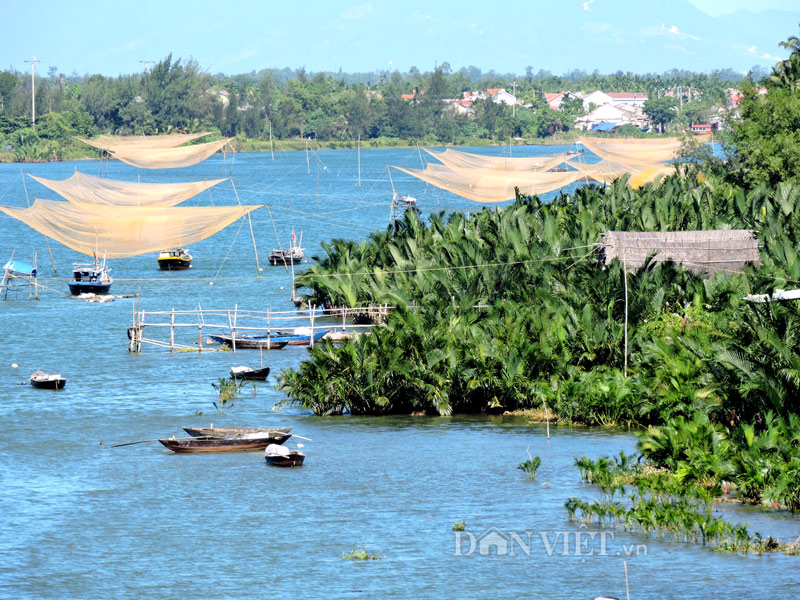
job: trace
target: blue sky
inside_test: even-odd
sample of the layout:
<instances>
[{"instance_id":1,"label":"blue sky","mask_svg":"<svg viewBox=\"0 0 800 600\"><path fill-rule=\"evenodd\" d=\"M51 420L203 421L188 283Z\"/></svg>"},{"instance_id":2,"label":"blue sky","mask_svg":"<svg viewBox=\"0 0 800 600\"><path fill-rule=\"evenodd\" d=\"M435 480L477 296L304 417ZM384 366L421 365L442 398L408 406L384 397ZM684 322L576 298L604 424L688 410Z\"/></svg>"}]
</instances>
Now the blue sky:
<instances>
[{"instance_id":1,"label":"blue sky","mask_svg":"<svg viewBox=\"0 0 800 600\"><path fill-rule=\"evenodd\" d=\"M0 68L30 69L28 62L35 54L39 73L55 67L58 72L115 76L143 70L145 61L159 61L172 52L173 58L195 59L203 70L213 73L239 74L268 68L305 67L307 71L369 72L391 68L406 72L413 66L427 72L446 60L454 70L473 65L484 71L524 74L527 66L560 74L572 69L610 71L659 72L672 68L706 71L730 67L744 72L755 65L769 67L787 54L777 43L799 33L800 3L796 0L602 0L424 0L379 0L276 2L272 0L244 0L228 3L217 0L58 1L3 0L0 7Z\"/></svg>"}]
</instances>

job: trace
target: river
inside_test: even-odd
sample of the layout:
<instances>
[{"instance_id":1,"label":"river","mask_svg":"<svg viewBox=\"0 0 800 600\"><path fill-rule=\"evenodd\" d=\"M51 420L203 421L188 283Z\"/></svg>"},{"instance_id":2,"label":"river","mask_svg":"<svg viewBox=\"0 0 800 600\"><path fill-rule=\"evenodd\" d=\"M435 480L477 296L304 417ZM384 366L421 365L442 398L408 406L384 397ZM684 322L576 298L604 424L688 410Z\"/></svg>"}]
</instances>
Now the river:
<instances>
[{"instance_id":1,"label":"river","mask_svg":"<svg viewBox=\"0 0 800 600\"><path fill-rule=\"evenodd\" d=\"M319 418L297 409L272 410L284 394L270 385L248 386L223 414L214 409L214 384L236 364L258 365L262 357L254 351L173 353L146 346L139 355L127 352L127 335L135 299L92 304L64 296L72 264L86 258L43 236L5 215L0 215L0 259L31 260L35 251L44 289L38 302L24 296L0 302L0 390L5 434L0 441L0 598L62 598L237 597L372 598L589 598L606 594L625 599L627 582L632 598L794 597L799 582L797 557L728 554L680 542L604 532L570 523L562 503L572 496L595 497L598 490L581 482L574 458L634 451L636 438L627 432L553 427L548 441L544 427L513 417L391 418L345 417ZM320 242L337 237L359 239L388 224L391 190L386 164L420 167L420 153L414 149L381 149L360 152L353 150L236 155L234 162L217 155L197 166L172 172L142 172L121 163L89 161L24 165L25 172L53 179L67 178L76 168L89 174L144 181L181 181L232 174L235 181L186 204L234 203L271 205L253 213L253 231L262 270L260 278L248 225L237 223L192 248L193 268L187 272L159 273L154 255L111 261L114 294L139 294L141 308L152 312L174 308L290 310L290 273L265 262L277 234L285 247L294 228L309 257L321 253ZM221 455L173 455L155 441L111 449L111 444L181 435L181 425L293 426L308 457L302 469L270 469L260 453ZM788 538L800 537L800 517L729 504L718 509L730 518L751 523L751 532ZM476 210L479 206L393 171L396 191L417 196L422 213ZM20 165L0 165L0 204L16 206L55 195L30 179L23 185ZM36 369L62 373L69 381L58 393L19 385ZM301 362L306 349L291 348L262 355L274 374ZM529 453L542 459L535 482L515 468ZM514 147L514 156L553 153L567 148ZM343 553L364 548L378 560L343 560ZM464 532L452 531L459 520L467 524Z\"/></svg>"}]
</instances>

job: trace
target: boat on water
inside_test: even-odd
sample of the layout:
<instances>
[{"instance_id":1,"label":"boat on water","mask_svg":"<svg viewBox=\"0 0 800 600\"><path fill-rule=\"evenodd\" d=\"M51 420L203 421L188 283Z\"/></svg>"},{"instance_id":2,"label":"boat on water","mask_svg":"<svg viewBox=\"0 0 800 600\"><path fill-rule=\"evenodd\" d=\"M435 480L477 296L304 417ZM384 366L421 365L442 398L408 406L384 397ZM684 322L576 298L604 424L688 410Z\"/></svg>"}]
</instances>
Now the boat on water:
<instances>
[{"instance_id":1,"label":"boat on water","mask_svg":"<svg viewBox=\"0 0 800 600\"><path fill-rule=\"evenodd\" d=\"M298 334L266 336L235 336L235 343L236 348L248 349L252 348L273 349L280 349L287 345L296 346L304 346L319 342L330 330L326 329L317 331L312 334ZM209 335L209 338L218 343L232 347L234 343L232 336L216 335Z\"/></svg>"},{"instance_id":2,"label":"boat on water","mask_svg":"<svg viewBox=\"0 0 800 600\"><path fill-rule=\"evenodd\" d=\"M271 338L265 336L261 337L241 336L235 337L235 345L236 349L251 349L278 350L284 348L288 343L288 341L276 341L275 337ZM233 348L234 342L233 336L212 335L207 336L212 342L228 346Z\"/></svg>"},{"instance_id":3,"label":"boat on water","mask_svg":"<svg viewBox=\"0 0 800 600\"><path fill-rule=\"evenodd\" d=\"M393 191L393 197L392 201L395 206L400 206L408 208L416 206L417 202L417 198L413 196L407 195L403 195Z\"/></svg>"},{"instance_id":4,"label":"boat on water","mask_svg":"<svg viewBox=\"0 0 800 600\"><path fill-rule=\"evenodd\" d=\"M298 242L294 230L292 232L292 246L288 248L274 248L268 257L270 264L274 266L283 265L292 265L300 263L305 256L304 250ZM301 233L301 242L302 240L302 231Z\"/></svg>"},{"instance_id":5,"label":"boat on water","mask_svg":"<svg viewBox=\"0 0 800 600\"><path fill-rule=\"evenodd\" d=\"M86 293L101 295L108 294L113 280L104 258L101 264L96 258L93 264L73 264L73 280L68 284L71 295L76 296Z\"/></svg>"},{"instance_id":6,"label":"boat on water","mask_svg":"<svg viewBox=\"0 0 800 600\"><path fill-rule=\"evenodd\" d=\"M186 270L191 268L192 257L183 247L179 247L172 249L162 250L159 254L157 260L160 269L169 271Z\"/></svg>"},{"instance_id":7,"label":"boat on water","mask_svg":"<svg viewBox=\"0 0 800 600\"><path fill-rule=\"evenodd\" d=\"M184 426L183 430L192 437L215 438L239 437L256 434L270 435L271 434L282 435L291 433L292 427L278 428L229 427L192 427Z\"/></svg>"},{"instance_id":8,"label":"boat on water","mask_svg":"<svg viewBox=\"0 0 800 600\"><path fill-rule=\"evenodd\" d=\"M63 389L66 383L66 379L59 374L50 374L40 370L37 370L31 375L29 379L31 386L40 389Z\"/></svg>"},{"instance_id":9,"label":"boat on water","mask_svg":"<svg viewBox=\"0 0 800 600\"><path fill-rule=\"evenodd\" d=\"M209 437L167 438L158 440L162 445L176 453L221 453L263 451L269 444L281 444L291 437L291 433L284 433L273 431L266 433L258 433L244 434L239 437Z\"/></svg>"},{"instance_id":10,"label":"boat on water","mask_svg":"<svg viewBox=\"0 0 800 600\"><path fill-rule=\"evenodd\" d=\"M265 448L265 460L269 465L281 467L289 467L302 466L305 458L305 454L298 451L293 451L285 446L276 444L271 444Z\"/></svg>"},{"instance_id":11,"label":"boat on water","mask_svg":"<svg viewBox=\"0 0 800 600\"><path fill-rule=\"evenodd\" d=\"M283 265L291 265L300 263L303 259L305 257L304 250L298 246L293 246L290 248L283 248L273 249L268 258L270 264L274 266Z\"/></svg>"},{"instance_id":12,"label":"boat on water","mask_svg":"<svg viewBox=\"0 0 800 600\"><path fill-rule=\"evenodd\" d=\"M241 366L237 366L231 367L230 372L231 377L235 379L245 380L260 381L266 380L270 372L270 367L264 367L256 369L243 365Z\"/></svg>"}]
</instances>

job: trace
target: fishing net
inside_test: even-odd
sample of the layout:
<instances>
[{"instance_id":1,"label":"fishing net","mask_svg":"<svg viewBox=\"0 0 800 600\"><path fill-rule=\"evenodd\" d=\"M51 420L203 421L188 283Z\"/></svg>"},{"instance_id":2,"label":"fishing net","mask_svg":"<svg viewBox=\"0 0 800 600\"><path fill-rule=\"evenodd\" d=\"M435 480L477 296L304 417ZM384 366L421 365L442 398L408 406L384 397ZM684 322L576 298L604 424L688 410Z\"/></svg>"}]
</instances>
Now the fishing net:
<instances>
[{"instance_id":1,"label":"fishing net","mask_svg":"<svg viewBox=\"0 0 800 600\"><path fill-rule=\"evenodd\" d=\"M516 199L515 188L519 188L520 193L524 195L542 194L564 187L585 175L577 170L556 172L538 171L508 171L488 169L456 169L441 165L429 164L424 170L399 167L394 167L430 184L476 202L487 203L495 203Z\"/></svg>"},{"instance_id":2,"label":"fishing net","mask_svg":"<svg viewBox=\"0 0 800 600\"><path fill-rule=\"evenodd\" d=\"M175 207L142 207L83 204L37 199L30 208L21 208L0 206L1 211L23 222L37 231L79 252L89 255L104 254L109 258L120 258L160 251L165 248L187 246L211 236L244 215L261 206Z\"/></svg>"},{"instance_id":3,"label":"fishing net","mask_svg":"<svg viewBox=\"0 0 800 600\"><path fill-rule=\"evenodd\" d=\"M672 160L676 158L682 142L677 138L637 139L591 139L587 138L579 140L584 146L599 157L609 161L627 165L649 165Z\"/></svg>"},{"instance_id":4,"label":"fishing net","mask_svg":"<svg viewBox=\"0 0 800 600\"><path fill-rule=\"evenodd\" d=\"M29 175L33 179L54 191L72 203L125 206L157 206L166 207L176 205L201 192L226 180L222 179L192 182L172 183L150 183L128 182L96 177L76 171L70 178L63 180L52 180Z\"/></svg>"},{"instance_id":5,"label":"fishing net","mask_svg":"<svg viewBox=\"0 0 800 600\"><path fill-rule=\"evenodd\" d=\"M141 136L112 136L102 135L93 139L89 139L78 137L76 138L82 141L97 148L111 152L115 152L119 150L173 148L193 140L209 135L209 131L200 133L188 134L176 134Z\"/></svg>"},{"instance_id":6,"label":"fishing net","mask_svg":"<svg viewBox=\"0 0 800 600\"><path fill-rule=\"evenodd\" d=\"M607 185L627 174L631 176L627 182L630 187L637 189L648 183L671 174L675 172L674 167L670 165L659 164L643 165L624 165L604 160L598 163L590 164L578 162L570 163L583 174L578 178L590 182L595 182Z\"/></svg>"},{"instance_id":7,"label":"fishing net","mask_svg":"<svg viewBox=\"0 0 800 600\"><path fill-rule=\"evenodd\" d=\"M465 168L490 169L502 171L532 170L539 171L546 171L571 159L565 154L531 157L501 157L482 155L464 152L452 149L448 149L440 153L435 153L425 148L426 152L447 166L454 168Z\"/></svg>"},{"instance_id":8,"label":"fishing net","mask_svg":"<svg viewBox=\"0 0 800 600\"><path fill-rule=\"evenodd\" d=\"M181 168L194 165L206 159L230 142L234 138L227 138L222 140L208 143L172 148L141 148L137 147L120 149L112 152L112 156L132 166L149 169Z\"/></svg>"}]
</instances>

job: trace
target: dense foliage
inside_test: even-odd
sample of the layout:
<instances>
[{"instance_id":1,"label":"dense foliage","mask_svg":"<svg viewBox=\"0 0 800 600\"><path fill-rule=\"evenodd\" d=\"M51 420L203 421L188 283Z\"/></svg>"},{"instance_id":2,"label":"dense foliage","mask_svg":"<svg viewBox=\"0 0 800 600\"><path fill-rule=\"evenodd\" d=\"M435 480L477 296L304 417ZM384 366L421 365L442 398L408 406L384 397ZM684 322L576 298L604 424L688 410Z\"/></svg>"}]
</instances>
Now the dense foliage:
<instances>
[{"instance_id":1,"label":"dense foliage","mask_svg":"<svg viewBox=\"0 0 800 600\"><path fill-rule=\"evenodd\" d=\"M798 236L800 188L789 185L747 191L724 182L676 177L634 192L623 181L603 189L585 187L545 205L536 198L523 199L505 210L484 210L474 215L435 215L425 225L413 213L359 244L338 240L324 246L328 255L306 272L300 280L314 289L319 302L350 305L387 303L398 307L385 326L340 348L320 345L299 371L286 373L286 385L291 397L320 412L455 412L539 407L544 401L566 421L611 424L650 424L703 409L722 419L748 419L769 409L786 415L798 390L800 360L793 341L800 333L797 307L790 303L765 308L741 300L750 291L766 292L800 279L800 264L792 240ZM629 374L624 377L624 279L620 263L599 267L592 246L606 230L664 230L738 228L757 230L763 247L763 266L756 272L701 277L674 265L645 268L629 276Z\"/></svg>"},{"instance_id":2,"label":"dense foliage","mask_svg":"<svg viewBox=\"0 0 800 600\"><path fill-rule=\"evenodd\" d=\"M537 198L521 198L505 210L486 210L470 215L435 215L425 224L413 212L359 244L338 239L323 247L327 255L301 277L321 302L349 305L387 303L397 307L385 325L338 348L328 343L314 347L307 362L281 375L289 400L322 414L416 412L443 414L548 407L565 423L648 426L640 435L639 448L649 468L665 472L620 504L590 505L577 499L567 509L586 518L615 519L627 529L692 537L699 535L729 549L775 549L772 541L748 539L744 531L709 517L705 497L731 492L746 501L800 511L800 420L795 400L800 394L800 307L796 301L757 304L746 301L745 296L800 285L800 187L797 183L797 134L800 115L800 45L790 37L791 57L777 65L764 91L746 90L741 117L727 142L727 163L707 154L705 163L680 162L680 173L634 192L622 180L603 189L585 186L546 205ZM627 277L618 261L601 267L593 249L603 231L670 231L731 228L755 230L760 243L762 264L739 273L723 272L701 277L675 264L648 264ZM688 490L666 504L652 499L666 489ZM626 282L629 345L625 352L624 335Z\"/></svg>"}]
</instances>

